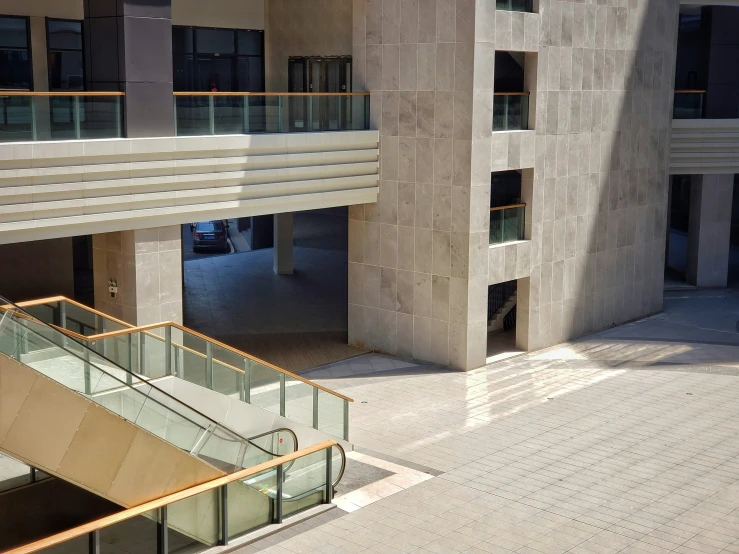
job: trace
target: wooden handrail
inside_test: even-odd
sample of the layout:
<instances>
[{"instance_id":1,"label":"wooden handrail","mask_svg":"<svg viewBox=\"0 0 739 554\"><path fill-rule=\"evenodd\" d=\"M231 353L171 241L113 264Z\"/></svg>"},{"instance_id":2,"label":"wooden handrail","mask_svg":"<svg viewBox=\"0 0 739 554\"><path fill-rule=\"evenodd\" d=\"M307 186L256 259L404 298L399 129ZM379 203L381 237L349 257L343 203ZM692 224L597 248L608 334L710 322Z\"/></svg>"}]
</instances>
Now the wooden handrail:
<instances>
[{"instance_id":1,"label":"wooden handrail","mask_svg":"<svg viewBox=\"0 0 739 554\"><path fill-rule=\"evenodd\" d=\"M499 211L508 209L526 207L526 204L514 204L512 205L502 206L498 207L494 207L490 208L491 212L495 211Z\"/></svg>"},{"instance_id":2,"label":"wooden handrail","mask_svg":"<svg viewBox=\"0 0 739 554\"><path fill-rule=\"evenodd\" d=\"M178 91L173 93L174 97L184 97L233 96L240 97L244 96L267 97L311 97L315 96L320 97L329 97L336 96L340 97L351 96L370 96L370 92L360 92L330 93L326 92L320 93L288 92L267 92L263 93L257 92L220 92L194 91L188 92Z\"/></svg>"},{"instance_id":3,"label":"wooden handrail","mask_svg":"<svg viewBox=\"0 0 739 554\"><path fill-rule=\"evenodd\" d=\"M95 314L105 318L125 327L131 328L135 326L90 307L87 306L81 303L63 296L54 296L35 300L27 301L15 303L19 307L29 307L63 301L76 306L84 310Z\"/></svg>"},{"instance_id":4,"label":"wooden handrail","mask_svg":"<svg viewBox=\"0 0 739 554\"><path fill-rule=\"evenodd\" d=\"M48 92L30 91L4 90L0 90L0 96L18 96L41 97L82 97L86 96L95 97L118 97L125 96L125 92L113 91L71 91L67 92L63 91L52 91Z\"/></svg>"},{"instance_id":5,"label":"wooden handrail","mask_svg":"<svg viewBox=\"0 0 739 554\"><path fill-rule=\"evenodd\" d=\"M705 90L697 90L685 89L683 90L675 90L674 93L688 94L689 93L700 94L708 92Z\"/></svg>"},{"instance_id":6,"label":"wooden handrail","mask_svg":"<svg viewBox=\"0 0 739 554\"><path fill-rule=\"evenodd\" d=\"M329 440L315 445L228 475L216 478L212 480L117 513L99 519L25 545L4 552L4 554L29 554L73 539L127 520L145 513L223 486L269 470L292 461L338 445L335 441Z\"/></svg>"},{"instance_id":7,"label":"wooden handrail","mask_svg":"<svg viewBox=\"0 0 739 554\"><path fill-rule=\"evenodd\" d=\"M530 96L530 92L494 92L494 96Z\"/></svg>"},{"instance_id":8,"label":"wooden handrail","mask_svg":"<svg viewBox=\"0 0 739 554\"><path fill-rule=\"evenodd\" d=\"M293 378L339 398L354 403L353 399L320 385L282 368L232 347L198 332L173 322L163 322L144 326L136 327L96 310L62 296L56 296L48 298L17 303L17 307L26 307L64 301L91 312L116 322L127 327L126 329L84 337L86 341L90 342L137 332L143 332L161 327L170 326L214 344L222 348ZM244 370L236 368L222 362L218 362L244 374ZM56 327L60 332L82 336L67 330ZM162 338L147 333L148 336L153 336L159 339Z\"/></svg>"}]
</instances>

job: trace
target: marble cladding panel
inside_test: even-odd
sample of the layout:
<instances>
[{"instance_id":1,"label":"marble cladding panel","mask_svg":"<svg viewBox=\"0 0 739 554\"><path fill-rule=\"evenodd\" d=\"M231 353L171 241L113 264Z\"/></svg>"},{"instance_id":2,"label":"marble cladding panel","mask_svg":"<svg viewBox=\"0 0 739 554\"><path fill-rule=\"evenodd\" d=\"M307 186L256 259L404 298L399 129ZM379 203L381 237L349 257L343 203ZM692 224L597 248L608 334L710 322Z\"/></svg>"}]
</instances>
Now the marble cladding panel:
<instances>
[{"instance_id":1,"label":"marble cladding panel","mask_svg":"<svg viewBox=\"0 0 739 554\"><path fill-rule=\"evenodd\" d=\"M467 326L467 309L459 310L460 302L467 304L467 280L470 256L472 129L474 124L475 0L353 0L355 75L355 86L372 92L371 118L381 137L380 173L382 178L378 202L350 212L349 258L350 262L350 341L387 352L466 369L467 345L460 345L459 325Z\"/></svg>"},{"instance_id":2,"label":"marble cladding panel","mask_svg":"<svg viewBox=\"0 0 739 554\"><path fill-rule=\"evenodd\" d=\"M533 15L497 10L490 0L354 0L355 75L365 76L361 85L373 93L372 116L381 137L381 172L383 180L397 184L381 188L379 204L350 212L350 261L370 266L397 270L394 305L350 304L350 336L368 346L396 345L390 352L469 369L479 364L485 341L470 304L480 303L479 273L486 285L516 279L521 282L518 343L532 350L661 310L672 89L679 0L635 0L616 2L538 0ZM536 64L526 79L532 95L532 131L493 133L490 129L495 50L523 51ZM478 238L487 231L490 171L524 170L527 208L526 241L490 247ZM363 313L366 309L395 312L394 340L381 339L382 331L367 326L380 321L379 312ZM383 249L382 231L370 228L373 220L397 228L397 234L387 230L388 247ZM448 315L445 304L448 278Z\"/></svg>"},{"instance_id":3,"label":"marble cladding panel","mask_svg":"<svg viewBox=\"0 0 739 554\"><path fill-rule=\"evenodd\" d=\"M625 3L587 3L556 0L539 0L541 21L537 61L534 170L526 228L532 239L530 276L524 288L519 284L519 298L526 296L525 308L519 310L519 344L526 349L540 348L661 310L667 194L667 167L671 117L670 110L674 77L678 0L641 0ZM492 145L494 168L519 157L509 139L508 145ZM491 254L491 282L498 282L502 254Z\"/></svg>"},{"instance_id":4,"label":"marble cladding panel","mask_svg":"<svg viewBox=\"0 0 739 554\"><path fill-rule=\"evenodd\" d=\"M93 266L96 308L135 325L143 325L165 321L182 322L182 281L181 226L172 226L93 235ZM117 282L119 292L115 299L111 297L107 289L110 278Z\"/></svg>"}]
</instances>

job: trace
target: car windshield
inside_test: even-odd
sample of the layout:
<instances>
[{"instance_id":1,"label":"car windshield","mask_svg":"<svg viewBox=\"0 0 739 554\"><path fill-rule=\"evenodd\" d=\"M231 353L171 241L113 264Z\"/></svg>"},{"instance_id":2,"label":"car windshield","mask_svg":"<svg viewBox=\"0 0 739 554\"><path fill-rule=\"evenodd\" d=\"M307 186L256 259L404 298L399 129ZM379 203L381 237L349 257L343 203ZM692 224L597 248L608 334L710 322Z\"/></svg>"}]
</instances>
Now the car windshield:
<instances>
[{"instance_id":1,"label":"car windshield","mask_svg":"<svg viewBox=\"0 0 739 554\"><path fill-rule=\"evenodd\" d=\"M196 229L197 232L208 233L222 230L220 222L216 222L210 221L212 222L202 222L197 224Z\"/></svg>"}]
</instances>

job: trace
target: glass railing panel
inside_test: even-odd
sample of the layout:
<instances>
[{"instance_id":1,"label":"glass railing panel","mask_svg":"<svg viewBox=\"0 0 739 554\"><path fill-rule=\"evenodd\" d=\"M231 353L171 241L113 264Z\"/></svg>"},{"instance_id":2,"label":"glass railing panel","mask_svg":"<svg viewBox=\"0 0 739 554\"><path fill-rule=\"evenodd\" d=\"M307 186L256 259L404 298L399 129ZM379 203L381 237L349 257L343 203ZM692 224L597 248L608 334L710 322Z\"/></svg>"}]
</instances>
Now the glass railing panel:
<instances>
[{"instance_id":1,"label":"glass railing panel","mask_svg":"<svg viewBox=\"0 0 739 554\"><path fill-rule=\"evenodd\" d=\"M496 0L496 9L510 11L529 12L533 12L533 0Z\"/></svg>"},{"instance_id":2,"label":"glass railing panel","mask_svg":"<svg viewBox=\"0 0 739 554\"><path fill-rule=\"evenodd\" d=\"M166 364L166 345L164 337L165 332L165 328L158 328L143 332L137 333L138 337L138 359L139 373L147 378L157 378L162 377L168 374Z\"/></svg>"},{"instance_id":3,"label":"glass railing panel","mask_svg":"<svg viewBox=\"0 0 739 554\"><path fill-rule=\"evenodd\" d=\"M0 95L0 141L72 140L89 139L118 138L122 136L121 93L29 93L20 93Z\"/></svg>"},{"instance_id":4,"label":"glass railing panel","mask_svg":"<svg viewBox=\"0 0 739 554\"><path fill-rule=\"evenodd\" d=\"M332 394L319 389L318 394L318 429L322 431L338 437L344 437L345 423L345 400Z\"/></svg>"},{"instance_id":5,"label":"glass railing panel","mask_svg":"<svg viewBox=\"0 0 739 554\"><path fill-rule=\"evenodd\" d=\"M248 448L248 441L212 421L131 373L112 365L109 361L86 348L80 357L63 345L71 340L65 335L27 316L7 310L0 331L0 344L4 354L11 356L69 388L85 395L90 399L176 446L208 461L216 460L232 467L239 464Z\"/></svg>"},{"instance_id":6,"label":"glass railing panel","mask_svg":"<svg viewBox=\"0 0 739 554\"><path fill-rule=\"evenodd\" d=\"M493 131L501 131L524 130L528 129L528 93L496 93L494 97L493 106Z\"/></svg>"},{"instance_id":7,"label":"glass railing panel","mask_svg":"<svg viewBox=\"0 0 739 554\"><path fill-rule=\"evenodd\" d=\"M59 326L76 333L86 336L93 335L98 333L99 317L92 312L74 304L67 302L60 302L63 308L64 326L60 320Z\"/></svg>"},{"instance_id":8,"label":"glass railing panel","mask_svg":"<svg viewBox=\"0 0 739 554\"><path fill-rule=\"evenodd\" d=\"M168 528L184 535L181 549L188 552L199 550L203 544L214 546L219 542L219 492L217 488L192 496L168 505ZM157 548L153 545L153 549L147 552L155 552ZM188 545L186 540L188 536L191 541ZM170 552L182 550L173 550L170 545Z\"/></svg>"},{"instance_id":9,"label":"glass railing panel","mask_svg":"<svg viewBox=\"0 0 739 554\"><path fill-rule=\"evenodd\" d=\"M673 119L700 119L704 117L704 102L706 91L698 90L690 91L675 91L673 113Z\"/></svg>"},{"instance_id":10,"label":"glass railing panel","mask_svg":"<svg viewBox=\"0 0 739 554\"><path fill-rule=\"evenodd\" d=\"M60 326L59 307L61 302L54 302L50 303L31 306L22 309L34 317L47 324L52 324Z\"/></svg>"},{"instance_id":11,"label":"glass railing panel","mask_svg":"<svg viewBox=\"0 0 739 554\"><path fill-rule=\"evenodd\" d=\"M277 414L281 414L280 405L280 384L284 374L270 367L250 359L249 384L249 395L250 403L254 405Z\"/></svg>"},{"instance_id":12,"label":"glass railing panel","mask_svg":"<svg viewBox=\"0 0 739 554\"><path fill-rule=\"evenodd\" d=\"M207 388L211 388L211 375L208 359L208 342L201 338L187 332L181 331L181 343L177 341L173 338L173 342L176 346L177 358L175 365L176 375L181 378L187 381Z\"/></svg>"},{"instance_id":13,"label":"glass railing panel","mask_svg":"<svg viewBox=\"0 0 739 554\"><path fill-rule=\"evenodd\" d=\"M490 214L489 244L497 244L525 239L525 205L517 205L510 207L492 208Z\"/></svg>"},{"instance_id":14,"label":"glass railing panel","mask_svg":"<svg viewBox=\"0 0 739 554\"><path fill-rule=\"evenodd\" d=\"M0 141L6 142L27 141L34 140L34 119L32 97L28 96L0 96Z\"/></svg>"},{"instance_id":15,"label":"glass railing panel","mask_svg":"<svg viewBox=\"0 0 739 554\"><path fill-rule=\"evenodd\" d=\"M229 349L213 344L212 348L213 354L213 390L222 394L238 398L243 398L244 394L244 379L245 357L236 353Z\"/></svg>"},{"instance_id":16,"label":"glass railing panel","mask_svg":"<svg viewBox=\"0 0 739 554\"><path fill-rule=\"evenodd\" d=\"M227 518L228 538L233 539L270 524L273 518L273 502L270 497L257 491L252 487L246 485L238 481L227 485ZM274 472L272 472L271 483L274 487ZM271 479L265 475L264 479Z\"/></svg>"},{"instance_id":17,"label":"glass railing panel","mask_svg":"<svg viewBox=\"0 0 739 554\"><path fill-rule=\"evenodd\" d=\"M140 364L139 355L139 333L127 333L99 339L90 343L90 347L94 349L99 355L110 360L116 365L126 370L134 373L138 373Z\"/></svg>"},{"instance_id":18,"label":"glass railing panel","mask_svg":"<svg viewBox=\"0 0 739 554\"><path fill-rule=\"evenodd\" d=\"M326 451L320 451L297 459L286 473L286 477L282 488L283 502L282 515L286 517L324 502L326 487Z\"/></svg>"},{"instance_id":19,"label":"glass railing panel","mask_svg":"<svg viewBox=\"0 0 739 554\"><path fill-rule=\"evenodd\" d=\"M216 93L210 94L176 92L174 98L176 125L176 135L181 136L223 134L338 131L369 129L369 94L307 94L303 95L271 93L263 94Z\"/></svg>"},{"instance_id":20,"label":"glass railing panel","mask_svg":"<svg viewBox=\"0 0 739 554\"><path fill-rule=\"evenodd\" d=\"M285 417L293 421L309 426L314 426L314 393L315 387L292 377L286 375L285 382Z\"/></svg>"}]
</instances>

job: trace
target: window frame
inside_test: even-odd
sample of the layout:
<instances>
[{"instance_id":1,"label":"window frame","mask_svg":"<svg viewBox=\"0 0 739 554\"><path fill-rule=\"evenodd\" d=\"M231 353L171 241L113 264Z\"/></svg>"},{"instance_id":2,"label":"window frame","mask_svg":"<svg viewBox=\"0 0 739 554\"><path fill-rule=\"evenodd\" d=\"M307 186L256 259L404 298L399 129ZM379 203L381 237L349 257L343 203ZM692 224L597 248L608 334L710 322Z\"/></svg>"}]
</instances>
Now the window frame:
<instances>
[{"instance_id":1,"label":"window frame","mask_svg":"<svg viewBox=\"0 0 739 554\"><path fill-rule=\"evenodd\" d=\"M24 16L0 14L0 19L19 19L25 21L26 35L26 50L28 58L30 71L29 74L29 89L17 88L4 88L0 86L0 90L9 91L35 91L34 75L33 52L31 40L30 16ZM7 48L0 46L0 50L7 50Z\"/></svg>"},{"instance_id":2,"label":"window frame","mask_svg":"<svg viewBox=\"0 0 739 554\"><path fill-rule=\"evenodd\" d=\"M59 91L70 91L70 89L52 89L51 68L49 62L49 58L52 51L49 38L49 22L53 21L79 23L80 25L82 65L82 86L81 91L87 91L86 53L85 30L84 20L45 17L46 64L47 66L47 87L50 91L54 90ZM70 52L76 52L79 50L73 49L55 49L55 51Z\"/></svg>"},{"instance_id":3,"label":"window frame","mask_svg":"<svg viewBox=\"0 0 739 554\"><path fill-rule=\"evenodd\" d=\"M266 88L266 59L265 52L266 48L265 29L259 29L226 28L207 26L177 25L173 25L173 28L192 29L192 52L183 52L184 56L192 55L195 62L199 56L215 56L211 53L202 53L198 51L197 30L210 30L229 31L233 33L234 37L234 54L223 55L235 59L234 76L237 85L237 89L241 90L241 84L239 80L238 63L241 58L251 60L255 58L259 58L261 63L261 74L262 90L253 92L265 92ZM261 56L239 53L239 32L253 32L261 34ZM195 63L193 77L195 85L198 81L197 64ZM174 78L174 62L173 64L173 80ZM178 91L176 92L187 92L189 91Z\"/></svg>"}]
</instances>

